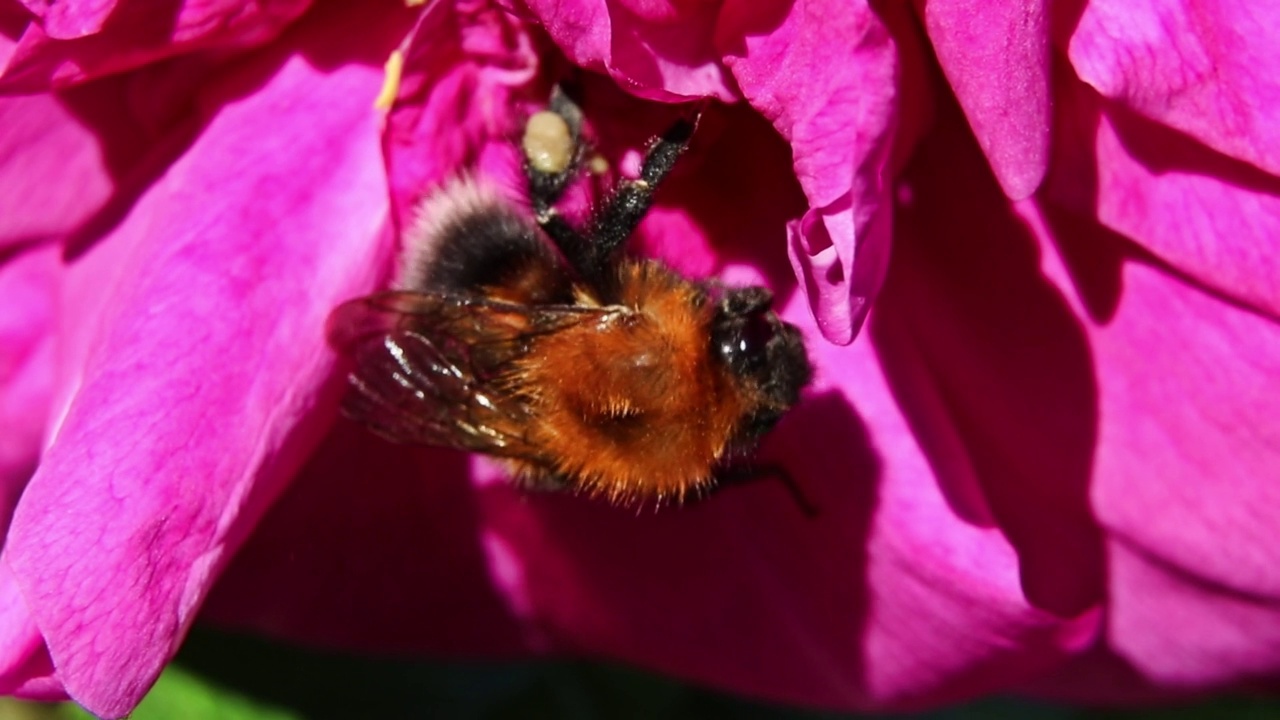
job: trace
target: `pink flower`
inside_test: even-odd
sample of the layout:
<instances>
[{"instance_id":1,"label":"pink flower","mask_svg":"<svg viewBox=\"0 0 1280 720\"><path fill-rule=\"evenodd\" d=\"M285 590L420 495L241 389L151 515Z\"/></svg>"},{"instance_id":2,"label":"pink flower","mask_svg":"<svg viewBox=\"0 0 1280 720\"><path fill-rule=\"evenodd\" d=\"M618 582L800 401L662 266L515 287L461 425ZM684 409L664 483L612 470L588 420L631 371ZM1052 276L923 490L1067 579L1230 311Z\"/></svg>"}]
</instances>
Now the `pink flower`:
<instances>
[{"instance_id":1,"label":"pink flower","mask_svg":"<svg viewBox=\"0 0 1280 720\"><path fill-rule=\"evenodd\" d=\"M0 691L32 697L70 696L98 714L118 718L139 700L196 617L336 648L491 656L559 652L608 657L776 701L837 708L908 708L1016 688L1093 701L1126 700L1264 681L1280 673L1280 456L1280 272L1273 237L1280 237L1280 12L1227 3L1008 3L710 3L529 1L512 8L441 0L422 10L386 3L156 3L154 24L129 22L115 3L37 3L0 11L0 487L12 515L0 561ZM768 482L727 492L702 505L641 517L572 497L520 495L491 462L449 451L390 446L335 415L343 374L322 333L330 308L387 282L398 230L420 192L465 167L518 183L511 133L554 83L575 76L602 151L627 163L684 99L717 98L635 245L692 273L772 286L787 318L805 328L818 377L809 394L764 445L823 511L807 520ZM373 110L387 57L402 49L405 73L389 114Z\"/></svg>"}]
</instances>

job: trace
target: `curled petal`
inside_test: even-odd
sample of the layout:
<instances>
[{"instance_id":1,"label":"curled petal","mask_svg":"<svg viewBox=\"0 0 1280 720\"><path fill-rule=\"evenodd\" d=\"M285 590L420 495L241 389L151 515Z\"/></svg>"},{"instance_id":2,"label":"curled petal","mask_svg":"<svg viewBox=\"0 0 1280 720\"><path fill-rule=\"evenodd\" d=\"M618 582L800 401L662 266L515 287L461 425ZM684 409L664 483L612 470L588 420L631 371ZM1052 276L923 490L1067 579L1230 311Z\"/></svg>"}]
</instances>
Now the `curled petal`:
<instances>
[{"instance_id":1,"label":"curled petal","mask_svg":"<svg viewBox=\"0 0 1280 720\"><path fill-rule=\"evenodd\" d=\"M897 67L896 46L886 27L864 2L849 8L812 0L804 0L781 9L742 1L726 4L717 31L717 44L726 55L725 61L749 103L767 118L792 147L795 172L812 208L789 228L791 261L825 338L840 344L852 342L884 275L891 229L890 189L884 184L895 132Z\"/></svg>"},{"instance_id":2,"label":"curled petal","mask_svg":"<svg viewBox=\"0 0 1280 720\"><path fill-rule=\"evenodd\" d=\"M170 0L159 3L131 3L112 0L74 0L54 3L26 0L34 16L26 25L8 60L0 67L0 91L34 92L74 84L103 75L128 70L164 58L201 49L254 47L272 39L311 5L309 0L264 0L247 4L241 0L217 0L197 2Z\"/></svg>"},{"instance_id":3,"label":"curled petal","mask_svg":"<svg viewBox=\"0 0 1280 720\"><path fill-rule=\"evenodd\" d=\"M403 13L372 15L338 8L314 16L289 39L206 89L205 107L217 108L199 139L92 253L124 247L117 276L99 278L99 308L82 375L38 470L21 498L4 551L68 693L96 714L119 718L133 707L172 653L222 564L313 446L330 418L322 388L335 364L324 342L323 322L333 305L374 285L378 257L388 254L386 189L372 102L382 78L377 63L403 31ZM338 52L336 41L358 18L365 43Z\"/></svg>"},{"instance_id":4,"label":"curled petal","mask_svg":"<svg viewBox=\"0 0 1280 720\"><path fill-rule=\"evenodd\" d=\"M525 10L539 18L548 33L570 61L579 66L606 72L623 88L637 96L669 102L702 97L713 97L727 102L737 99L738 95L720 62L712 38L721 9L717 3L695 2L660 2L609 0L576 0L569 2L554 0L524 0Z\"/></svg>"}]
</instances>

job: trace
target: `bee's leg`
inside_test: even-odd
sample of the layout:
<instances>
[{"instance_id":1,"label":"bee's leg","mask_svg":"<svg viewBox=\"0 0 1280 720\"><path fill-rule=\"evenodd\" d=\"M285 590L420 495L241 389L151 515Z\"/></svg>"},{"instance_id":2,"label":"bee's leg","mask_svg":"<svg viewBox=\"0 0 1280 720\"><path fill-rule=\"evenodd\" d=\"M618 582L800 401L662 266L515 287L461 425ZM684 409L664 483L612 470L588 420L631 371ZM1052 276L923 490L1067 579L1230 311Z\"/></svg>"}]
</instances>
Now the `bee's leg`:
<instances>
[{"instance_id":1,"label":"bee's leg","mask_svg":"<svg viewBox=\"0 0 1280 720\"><path fill-rule=\"evenodd\" d=\"M777 479L786 489L799 509L806 517L815 518L820 514L817 507L808 499L795 481L783 466L767 463L733 466L721 469L714 475L717 483L713 488L713 493L732 487L769 478Z\"/></svg>"},{"instance_id":2,"label":"bee's leg","mask_svg":"<svg viewBox=\"0 0 1280 720\"><path fill-rule=\"evenodd\" d=\"M531 116L526 126L522 144L524 155L523 167L528 183L529 193L535 221L554 242L575 269L581 269L581 260L588 252L589 244L581 233L570 225L553 207L580 169L584 150L582 139L582 111L558 85L553 89L548 108Z\"/></svg>"},{"instance_id":3,"label":"bee's leg","mask_svg":"<svg viewBox=\"0 0 1280 720\"><path fill-rule=\"evenodd\" d=\"M610 273L615 255L634 231L652 204L654 192L673 167L692 136L697 120L682 119L649 144L638 179L623 180L593 215L588 232L584 234L570 225L553 206L580 169L584 152L581 111L558 86L553 93L548 110L533 116L526 128L524 144L525 168L536 222L556 244L570 264L588 285L605 290L613 283Z\"/></svg>"},{"instance_id":4,"label":"bee's leg","mask_svg":"<svg viewBox=\"0 0 1280 720\"><path fill-rule=\"evenodd\" d=\"M687 146L696 125L696 120L682 119L650 143L642 164L639 179L623 179L601 206L594 212L585 238L579 235L568 243L557 240L566 257L584 280L607 296L611 293L615 279L611 271L615 264L615 257L651 207L656 190L671 170Z\"/></svg>"},{"instance_id":5,"label":"bee's leg","mask_svg":"<svg viewBox=\"0 0 1280 720\"><path fill-rule=\"evenodd\" d=\"M595 270L607 266L614 252L620 248L635 230L652 205L654 194L686 148L693 134L697 120L680 119L660 136L651 141L642 164L639 178L622 180L612 194L594 214L590 226L590 236L593 242L589 265Z\"/></svg>"}]
</instances>

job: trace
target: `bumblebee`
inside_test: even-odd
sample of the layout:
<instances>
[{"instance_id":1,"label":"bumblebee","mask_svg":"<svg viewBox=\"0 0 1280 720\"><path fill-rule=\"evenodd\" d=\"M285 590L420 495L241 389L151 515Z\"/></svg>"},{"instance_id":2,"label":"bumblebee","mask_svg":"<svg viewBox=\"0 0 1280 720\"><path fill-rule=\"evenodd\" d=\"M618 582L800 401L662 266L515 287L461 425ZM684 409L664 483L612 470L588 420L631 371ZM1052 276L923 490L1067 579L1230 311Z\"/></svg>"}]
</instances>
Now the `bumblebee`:
<instances>
[{"instance_id":1,"label":"bumblebee","mask_svg":"<svg viewBox=\"0 0 1280 720\"><path fill-rule=\"evenodd\" d=\"M812 373L800 332L770 310L772 294L762 287L726 288L714 282L688 280L660 262L626 256L623 247L651 206L656 192L690 142L698 120L682 119L649 144L637 179L622 179L580 229L557 212L555 204L583 167L582 112L563 92L555 92L548 109L530 118L523 137L524 163L532 214L474 178L460 177L423 199L400 270L400 288L349 301L332 312L328 330L331 344L355 361L343 412L391 441L451 447L507 459L518 484L529 489L565 490L603 497L620 504L678 502L705 495L719 484L761 475L742 462L762 437L799 398Z\"/></svg>"}]
</instances>

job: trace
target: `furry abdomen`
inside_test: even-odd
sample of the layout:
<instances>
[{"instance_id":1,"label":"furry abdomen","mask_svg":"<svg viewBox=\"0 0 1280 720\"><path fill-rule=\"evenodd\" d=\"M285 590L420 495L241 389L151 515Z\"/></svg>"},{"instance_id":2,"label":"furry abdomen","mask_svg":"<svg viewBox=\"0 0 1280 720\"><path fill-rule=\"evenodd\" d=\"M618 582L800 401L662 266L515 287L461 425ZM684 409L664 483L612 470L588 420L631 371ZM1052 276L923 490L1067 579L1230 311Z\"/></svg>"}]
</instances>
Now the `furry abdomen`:
<instances>
[{"instance_id":1,"label":"furry abdomen","mask_svg":"<svg viewBox=\"0 0 1280 720\"><path fill-rule=\"evenodd\" d=\"M534 483L550 474L585 492L607 495L612 499L680 499L711 484L715 470L744 411L744 400L722 365L712 362L707 342L712 313L702 289L654 262L624 262L619 269L619 305L630 309L600 326L585 326L539 338L519 363L515 376L535 419L528 430L531 443L546 450L547 457L555 458L555 468L523 468Z\"/></svg>"}]
</instances>

